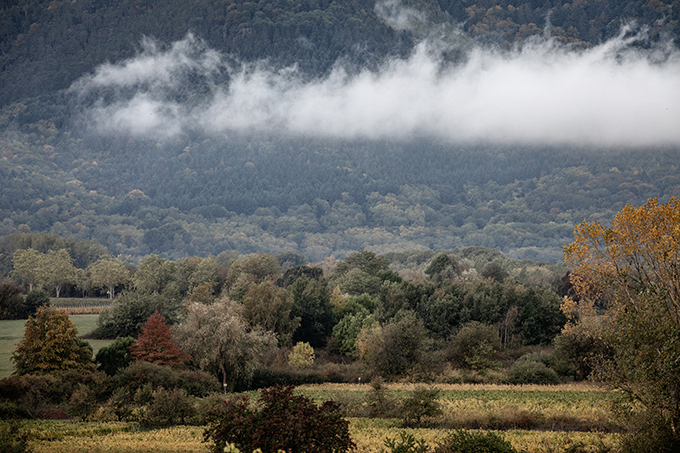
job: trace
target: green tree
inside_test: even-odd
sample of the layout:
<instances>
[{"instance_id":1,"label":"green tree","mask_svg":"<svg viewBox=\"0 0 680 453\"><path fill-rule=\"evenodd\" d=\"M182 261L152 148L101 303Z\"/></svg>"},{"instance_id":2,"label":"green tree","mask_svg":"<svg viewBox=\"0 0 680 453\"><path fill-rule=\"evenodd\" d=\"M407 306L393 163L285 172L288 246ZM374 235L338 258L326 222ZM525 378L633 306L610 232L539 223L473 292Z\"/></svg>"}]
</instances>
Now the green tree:
<instances>
[{"instance_id":1,"label":"green tree","mask_svg":"<svg viewBox=\"0 0 680 453\"><path fill-rule=\"evenodd\" d=\"M12 276L21 280L23 284L28 285L29 292L33 290L33 286L38 284L41 279L41 273L43 269L43 262L46 256L35 249L29 248L27 249L19 249L14 252Z\"/></svg>"},{"instance_id":2,"label":"green tree","mask_svg":"<svg viewBox=\"0 0 680 453\"><path fill-rule=\"evenodd\" d=\"M143 293L149 293L159 294L163 293L176 278L177 267L175 262L166 259L160 258L156 255L152 254L140 261L139 269L135 273L133 277L133 284L136 289Z\"/></svg>"},{"instance_id":3,"label":"green tree","mask_svg":"<svg viewBox=\"0 0 680 453\"><path fill-rule=\"evenodd\" d=\"M187 320L175 328L175 338L180 348L190 354L201 369L209 372L221 378L225 391L233 388L237 381L246 382L250 380L254 372L259 366L264 353L276 344L276 339L273 333L265 331L258 327L251 328L243 315L243 307L236 302L223 298L208 306L196 303L187 307Z\"/></svg>"},{"instance_id":4,"label":"green tree","mask_svg":"<svg viewBox=\"0 0 680 453\"><path fill-rule=\"evenodd\" d=\"M73 264L73 260L69 253L64 249L58 250L50 250L47 254L42 264L43 268L41 274L45 284L54 288L56 297L59 298L63 286L67 284L75 282L75 268Z\"/></svg>"},{"instance_id":5,"label":"green tree","mask_svg":"<svg viewBox=\"0 0 680 453\"><path fill-rule=\"evenodd\" d=\"M98 338L111 338L131 336L137 337L142 327L155 311L159 311L169 324L174 324L178 322L181 303L181 299L170 297L160 294L149 294L132 291L124 293L114 301L112 309L101 313L98 320L98 326L94 332L94 336Z\"/></svg>"},{"instance_id":6,"label":"green tree","mask_svg":"<svg viewBox=\"0 0 680 453\"><path fill-rule=\"evenodd\" d=\"M15 364L15 372L20 375L25 374L59 374L70 370L74 370L85 373L92 372L96 367L92 360L92 349L89 344L80 339L75 325L71 322L65 311L43 306L38 309L35 315L30 317L26 323L24 335L16 350L12 353L12 360Z\"/></svg>"},{"instance_id":7,"label":"green tree","mask_svg":"<svg viewBox=\"0 0 680 453\"><path fill-rule=\"evenodd\" d=\"M356 344L359 334L363 328L371 326L375 321L374 317L365 308L355 313L351 313L344 316L333 328L333 336L334 340L339 347L340 353L351 356L356 353Z\"/></svg>"},{"instance_id":8,"label":"green tree","mask_svg":"<svg viewBox=\"0 0 680 453\"><path fill-rule=\"evenodd\" d=\"M88 267L88 271L90 275L93 286L97 288L106 288L109 299L115 299L115 290L117 286L125 285L129 283L132 277L130 271L123 262L117 259L104 259L100 260Z\"/></svg>"},{"instance_id":9,"label":"green tree","mask_svg":"<svg viewBox=\"0 0 680 453\"><path fill-rule=\"evenodd\" d=\"M107 346L102 347L95 356L95 361L105 373L111 376L116 374L117 372L126 368L132 363L132 354L129 348L135 343L135 339L132 337L118 337L114 342Z\"/></svg>"},{"instance_id":10,"label":"green tree","mask_svg":"<svg viewBox=\"0 0 680 453\"><path fill-rule=\"evenodd\" d=\"M24 304L27 316L34 315L39 307L43 306L48 306L50 303L50 299L48 293L41 289L35 289L27 294L24 300Z\"/></svg>"},{"instance_id":11,"label":"green tree","mask_svg":"<svg viewBox=\"0 0 680 453\"><path fill-rule=\"evenodd\" d=\"M286 290L275 286L272 282L266 281L259 284L254 284L249 287L243 298L243 315L252 326L259 326L264 330L274 332L281 346L289 347L292 343L293 336L300 323L300 317L291 317L291 312L293 305L293 296Z\"/></svg>"},{"instance_id":12,"label":"green tree","mask_svg":"<svg viewBox=\"0 0 680 453\"><path fill-rule=\"evenodd\" d=\"M0 320L22 319L26 317L26 308L24 302L24 298L21 287L14 284L6 283L0 283Z\"/></svg>"},{"instance_id":13,"label":"green tree","mask_svg":"<svg viewBox=\"0 0 680 453\"><path fill-rule=\"evenodd\" d=\"M500 365L492 359L493 357L500 348L500 340L496 328L476 321L473 321L464 325L451 340L448 346L448 357L460 367L481 370L498 367Z\"/></svg>"},{"instance_id":14,"label":"green tree","mask_svg":"<svg viewBox=\"0 0 680 453\"><path fill-rule=\"evenodd\" d=\"M178 282L179 290L184 294L189 294L197 287L202 285L211 284L211 286L216 287L220 279L219 274L222 268L218 262L213 258L190 257L180 260L177 266Z\"/></svg>"},{"instance_id":15,"label":"green tree","mask_svg":"<svg viewBox=\"0 0 680 453\"><path fill-rule=\"evenodd\" d=\"M372 276L377 276L382 272L389 270L389 262L384 256L378 256L372 252L364 250L352 253L342 262L336 267L336 274L343 274L352 269L358 269Z\"/></svg>"},{"instance_id":16,"label":"green tree","mask_svg":"<svg viewBox=\"0 0 680 453\"><path fill-rule=\"evenodd\" d=\"M360 332L356 343L360 358L367 371L373 376L392 377L401 376L411 373L429 372L429 354L430 342L422 322L413 312L401 312L390 322L383 326L376 324L366 327Z\"/></svg>"},{"instance_id":17,"label":"green tree","mask_svg":"<svg viewBox=\"0 0 680 453\"><path fill-rule=\"evenodd\" d=\"M315 348L325 346L327 338L331 335L333 326L335 322L335 317L330 300L330 292L325 281L319 280L311 280L303 276L298 279L287 289L293 294L293 306L291 310L291 316L300 319L300 325L293 335L293 342L306 342Z\"/></svg>"},{"instance_id":18,"label":"green tree","mask_svg":"<svg viewBox=\"0 0 680 453\"><path fill-rule=\"evenodd\" d=\"M639 405L626 414L631 430L624 443L624 450L634 452L675 452L680 448L680 331L680 201L675 195L665 204L659 204L655 198L638 208L628 204L617 214L610 229L596 223L581 223L574 231L574 241L564 247L565 260L572 270L571 278L576 298L566 298L562 308L571 320L564 330L582 332L602 339L613 355L600 357L595 368L596 377L619 389Z\"/></svg>"}]
</instances>

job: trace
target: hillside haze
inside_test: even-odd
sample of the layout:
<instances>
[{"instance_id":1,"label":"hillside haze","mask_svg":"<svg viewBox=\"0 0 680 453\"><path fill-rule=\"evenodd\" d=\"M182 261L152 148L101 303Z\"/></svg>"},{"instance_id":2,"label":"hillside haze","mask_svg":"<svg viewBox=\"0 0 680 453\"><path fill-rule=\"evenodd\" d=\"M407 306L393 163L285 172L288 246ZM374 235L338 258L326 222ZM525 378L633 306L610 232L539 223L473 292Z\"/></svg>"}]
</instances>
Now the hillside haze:
<instances>
[{"instance_id":1,"label":"hillside haze","mask_svg":"<svg viewBox=\"0 0 680 453\"><path fill-rule=\"evenodd\" d=\"M114 254L134 259L152 252L169 258L213 254L232 249L242 253L292 251L316 261L362 249L383 253L424 248L493 247L512 257L560 262L562 245L571 239L574 224L585 220L607 222L627 203L642 204L651 196L664 201L680 191L680 99L680 2L446 1L251 2L200 0L195 2L79 0L75 2L9 0L0 7L0 129L0 236L22 232L50 232L64 237L99 240Z\"/></svg>"}]
</instances>

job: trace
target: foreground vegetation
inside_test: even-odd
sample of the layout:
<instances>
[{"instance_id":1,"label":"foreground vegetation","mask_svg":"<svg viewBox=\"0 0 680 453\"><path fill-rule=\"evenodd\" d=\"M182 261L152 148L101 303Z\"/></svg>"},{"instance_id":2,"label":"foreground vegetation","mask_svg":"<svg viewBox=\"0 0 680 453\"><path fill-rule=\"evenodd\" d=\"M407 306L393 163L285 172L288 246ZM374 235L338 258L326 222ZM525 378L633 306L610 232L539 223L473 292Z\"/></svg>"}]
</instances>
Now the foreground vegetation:
<instances>
[{"instance_id":1,"label":"foreground vegetation","mask_svg":"<svg viewBox=\"0 0 680 453\"><path fill-rule=\"evenodd\" d=\"M401 419L394 418L349 417L349 432L358 452L375 453L386 451L385 439L400 439L404 433L423 440L432 447L450 433L450 426L443 427L441 422L446 419L463 417L491 420L499 407L513 407L528 413L543 411L557 416L578 417L582 426L595 422L600 417L606 416L606 408L613 395L593 386L568 384L558 386L437 385L441 392L439 400L444 407L444 412L438 422L426 428L403 428ZM30 433L30 446L37 452L121 452L125 451L146 452L208 452L210 446L203 442L203 427L184 425L158 429L140 429L139 424L132 422L97 422L51 421L27 421L24 426ZM559 453L567 451L580 451L584 452L611 451L618 443L619 435L601 430L586 432L562 430L525 430L512 428L498 432L519 451L530 453ZM356 399L366 405L366 397L372 390L371 385L324 384L298 388L296 393L319 399L336 396L341 402L342 410L346 412L357 411L350 401ZM412 384L391 384L386 386L388 392L403 401L411 395L414 388ZM501 418L509 413L499 412Z\"/></svg>"},{"instance_id":2,"label":"foreground vegetation","mask_svg":"<svg viewBox=\"0 0 680 453\"><path fill-rule=\"evenodd\" d=\"M135 425L122 423L110 424L110 433L96 432L100 428L100 424L91 422L67 422L69 434L62 434L57 437L51 437L65 422L45 421L43 422L28 422L25 427L32 431L34 438L30 444L35 453L84 453L94 452L121 453L133 451L139 453L191 452L202 453L208 452L208 446L202 442L202 429L198 427L182 426L137 432ZM563 453L571 446L581 444L584 452L596 452L604 447L613 449L617 444L618 434L510 430L502 434L518 450L530 453ZM423 439L429 444L433 444L445 437L447 431L436 429L403 429L395 427L391 421L350 419L350 435L357 445L357 453L379 453L385 451L384 441L389 438L398 438L401 432L408 433L419 439Z\"/></svg>"}]
</instances>

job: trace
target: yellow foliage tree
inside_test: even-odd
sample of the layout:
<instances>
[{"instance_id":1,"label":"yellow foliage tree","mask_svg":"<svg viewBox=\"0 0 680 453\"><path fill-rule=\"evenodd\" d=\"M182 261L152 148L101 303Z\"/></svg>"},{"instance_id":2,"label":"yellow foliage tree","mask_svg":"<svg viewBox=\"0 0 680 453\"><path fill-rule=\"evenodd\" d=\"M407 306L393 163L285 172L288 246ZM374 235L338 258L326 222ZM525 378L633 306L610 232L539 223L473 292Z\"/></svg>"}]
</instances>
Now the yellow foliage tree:
<instances>
[{"instance_id":1,"label":"yellow foliage tree","mask_svg":"<svg viewBox=\"0 0 680 453\"><path fill-rule=\"evenodd\" d=\"M298 342L293 348L289 354L288 358L289 360L289 364L295 368L301 369L304 368L308 368L312 366L314 362L315 358L315 353L313 347L309 343L303 342Z\"/></svg>"},{"instance_id":2,"label":"yellow foliage tree","mask_svg":"<svg viewBox=\"0 0 680 453\"><path fill-rule=\"evenodd\" d=\"M675 196L665 204L659 204L656 199L650 199L646 205L638 207L627 205L617 214L610 229L596 223L582 223L575 228L575 240L564 247L565 260L572 270L571 280L574 286L575 298L566 298L562 308L570 320L565 328L601 338L610 349L612 354L600 358L595 368L595 376L627 394L635 404L629 405L625 420L630 424L631 434L626 441L627 451L677 451L680 446L680 321L680 200Z\"/></svg>"},{"instance_id":3,"label":"yellow foliage tree","mask_svg":"<svg viewBox=\"0 0 680 453\"><path fill-rule=\"evenodd\" d=\"M71 370L87 373L94 371L96 367L92 360L92 349L89 344L80 339L76 327L70 320L66 312L52 307L42 306L37 311L35 315L30 317L26 323L24 337L13 354L11 359L15 364L16 374L59 374Z\"/></svg>"}]
</instances>

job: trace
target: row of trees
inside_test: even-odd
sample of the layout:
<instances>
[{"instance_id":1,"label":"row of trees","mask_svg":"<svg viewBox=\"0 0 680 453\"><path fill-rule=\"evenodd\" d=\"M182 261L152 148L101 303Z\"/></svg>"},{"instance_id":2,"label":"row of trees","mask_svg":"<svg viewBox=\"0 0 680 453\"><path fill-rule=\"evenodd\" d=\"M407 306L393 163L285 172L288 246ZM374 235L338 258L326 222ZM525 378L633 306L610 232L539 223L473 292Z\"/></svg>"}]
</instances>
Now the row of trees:
<instances>
[{"instance_id":1,"label":"row of trees","mask_svg":"<svg viewBox=\"0 0 680 453\"><path fill-rule=\"evenodd\" d=\"M14 268L12 276L28 287L30 292L35 288L50 288L54 290L55 297L59 298L63 287L67 285L75 286L81 289L83 293L96 288L103 288L111 300L115 297L115 288L130 283L132 274L127 266L122 261L115 259L103 259L96 262L84 269L78 269L73 264L73 260L66 249L52 250L45 254L30 248L15 251L13 262Z\"/></svg>"},{"instance_id":2,"label":"row of trees","mask_svg":"<svg viewBox=\"0 0 680 453\"><path fill-rule=\"evenodd\" d=\"M174 340L191 358L188 362L219 377L222 382L231 386L247 384L266 356L278 347L284 350L301 343L362 362L368 375L397 376L410 373L417 368L426 373L433 371L432 364L454 361L457 366L476 369L484 368L470 362L466 353L456 355L451 342L463 327L471 323L490 327L491 336L482 336L472 348L485 347L482 355L489 358L501 350L524 345L547 344L557 335L564 321L559 312L559 298L550 288L559 283L561 271L542 268L552 278L535 280L525 271L532 266L504 258L497 252L485 249L470 249L454 252L417 252L390 256L396 268L413 280L406 280L391 268L388 258L366 251L352 253L344 261L327 260L314 267L303 265L304 257L291 253L251 255L230 260L226 252L215 258L192 257L175 262L152 255L144 258L136 268L111 259L99 260L83 271L94 281L103 281L111 293L121 289L110 310L101 314L97 329L89 335L99 338L118 339L116 348L125 349L139 336L150 317L157 313L174 329ZM32 249L20 249L15 252L16 266L13 276L23 276L25 285L30 289L30 273L22 274L22 258L37 257L38 264L53 252L42 254ZM122 367L106 365L109 359L100 358L101 367L115 370ZM524 286L524 281L546 286Z\"/></svg>"}]
</instances>

